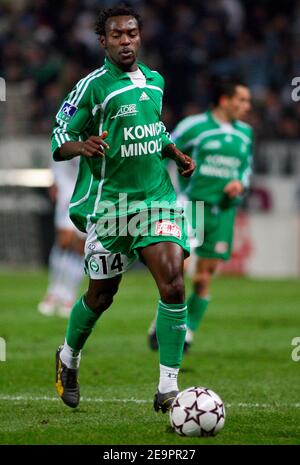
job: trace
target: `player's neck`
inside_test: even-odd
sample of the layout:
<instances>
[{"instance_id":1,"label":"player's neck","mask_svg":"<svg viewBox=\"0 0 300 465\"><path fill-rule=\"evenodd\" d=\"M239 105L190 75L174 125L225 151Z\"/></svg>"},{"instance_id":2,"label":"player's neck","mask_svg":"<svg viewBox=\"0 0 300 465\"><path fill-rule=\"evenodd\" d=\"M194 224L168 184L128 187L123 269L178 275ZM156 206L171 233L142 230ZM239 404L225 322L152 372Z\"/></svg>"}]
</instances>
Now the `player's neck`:
<instances>
[{"instance_id":1,"label":"player's neck","mask_svg":"<svg viewBox=\"0 0 300 465\"><path fill-rule=\"evenodd\" d=\"M215 119L222 124L222 123L226 123L230 124L233 122L222 108L216 107L216 108L212 110L212 114Z\"/></svg>"},{"instance_id":2,"label":"player's neck","mask_svg":"<svg viewBox=\"0 0 300 465\"><path fill-rule=\"evenodd\" d=\"M138 70L139 69L136 61L130 65L124 65L116 63L116 64L122 71L126 73L130 72L134 72Z\"/></svg>"},{"instance_id":3,"label":"player's neck","mask_svg":"<svg viewBox=\"0 0 300 465\"><path fill-rule=\"evenodd\" d=\"M138 71L139 67L138 69L138 66L136 62L135 63L130 66L131 67L125 67L127 68L123 67L122 68L121 67L122 71L129 73L127 72L133 72Z\"/></svg>"},{"instance_id":4,"label":"player's neck","mask_svg":"<svg viewBox=\"0 0 300 465\"><path fill-rule=\"evenodd\" d=\"M138 70L138 66L137 61L134 61L133 63L126 65L125 65L115 60L114 59L114 58L107 53L106 56L107 59L114 65L118 68L125 73L129 72L133 72Z\"/></svg>"}]
</instances>

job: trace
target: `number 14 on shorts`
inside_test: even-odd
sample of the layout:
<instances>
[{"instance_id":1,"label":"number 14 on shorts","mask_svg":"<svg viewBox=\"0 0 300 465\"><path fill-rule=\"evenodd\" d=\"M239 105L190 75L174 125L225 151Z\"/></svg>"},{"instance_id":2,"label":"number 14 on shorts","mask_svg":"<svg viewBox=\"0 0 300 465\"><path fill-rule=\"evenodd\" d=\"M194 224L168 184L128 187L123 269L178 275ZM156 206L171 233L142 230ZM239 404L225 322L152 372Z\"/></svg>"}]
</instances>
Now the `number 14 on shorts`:
<instances>
[{"instance_id":1,"label":"number 14 on shorts","mask_svg":"<svg viewBox=\"0 0 300 465\"><path fill-rule=\"evenodd\" d=\"M132 261L126 256L119 253L114 254L95 254L88 259L87 264L86 270L88 275L92 278L99 279L112 277L119 274L124 272L128 268Z\"/></svg>"}]
</instances>

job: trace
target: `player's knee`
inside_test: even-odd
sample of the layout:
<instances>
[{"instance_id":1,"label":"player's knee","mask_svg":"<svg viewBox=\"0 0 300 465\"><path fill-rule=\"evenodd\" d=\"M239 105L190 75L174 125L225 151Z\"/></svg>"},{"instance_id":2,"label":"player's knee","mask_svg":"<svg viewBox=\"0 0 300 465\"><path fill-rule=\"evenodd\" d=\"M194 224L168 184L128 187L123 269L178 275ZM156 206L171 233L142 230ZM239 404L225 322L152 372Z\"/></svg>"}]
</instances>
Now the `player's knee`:
<instances>
[{"instance_id":1,"label":"player's knee","mask_svg":"<svg viewBox=\"0 0 300 465\"><path fill-rule=\"evenodd\" d=\"M183 303L184 301L184 283L183 278L182 276L178 276L167 283L165 283L160 287L161 298L163 302L173 304L179 303Z\"/></svg>"},{"instance_id":2,"label":"player's knee","mask_svg":"<svg viewBox=\"0 0 300 465\"><path fill-rule=\"evenodd\" d=\"M91 310L100 315L102 313L110 307L113 301L114 294L107 293L95 294L91 294L91 293L86 295L86 300L87 304L91 309Z\"/></svg>"},{"instance_id":3,"label":"player's knee","mask_svg":"<svg viewBox=\"0 0 300 465\"><path fill-rule=\"evenodd\" d=\"M209 286L210 281L211 277L209 272L203 272L198 274L197 274L194 279L194 291L197 295L201 295L206 292Z\"/></svg>"},{"instance_id":4,"label":"player's knee","mask_svg":"<svg viewBox=\"0 0 300 465\"><path fill-rule=\"evenodd\" d=\"M199 280L194 282L194 291L197 295L201 295L207 287L208 286L208 282L207 281Z\"/></svg>"}]
</instances>

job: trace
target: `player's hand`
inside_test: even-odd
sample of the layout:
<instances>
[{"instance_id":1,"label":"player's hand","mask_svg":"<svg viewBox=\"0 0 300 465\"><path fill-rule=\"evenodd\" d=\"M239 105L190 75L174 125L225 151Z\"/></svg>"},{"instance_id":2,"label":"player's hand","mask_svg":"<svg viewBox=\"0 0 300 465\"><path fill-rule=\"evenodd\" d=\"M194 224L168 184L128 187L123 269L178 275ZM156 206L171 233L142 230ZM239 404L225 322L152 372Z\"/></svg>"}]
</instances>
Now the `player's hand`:
<instances>
[{"instance_id":1,"label":"player's hand","mask_svg":"<svg viewBox=\"0 0 300 465\"><path fill-rule=\"evenodd\" d=\"M192 158L185 154L179 151L178 151L176 159L176 163L178 167L178 170L181 176L186 177L190 177L193 173L196 167L196 165Z\"/></svg>"},{"instance_id":2,"label":"player's hand","mask_svg":"<svg viewBox=\"0 0 300 465\"><path fill-rule=\"evenodd\" d=\"M186 177L190 177L195 169L196 165L192 158L187 155L183 153L172 143L173 144L169 144L164 148L163 155L175 161L177 165L179 173L183 176Z\"/></svg>"},{"instance_id":3,"label":"player's hand","mask_svg":"<svg viewBox=\"0 0 300 465\"><path fill-rule=\"evenodd\" d=\"M91 157L103 157L105 154L105 150L109 149L109 145L103 140L107 137L108 133L109 132L105 131L99 136L90 136L86 141L82 143L82 146L80 150L80 155L90 158Z\"/></svg>"},{"instance_id":4,"label":"player's hand","mask_svg":"<svg viewBox=\"0 0 300 465\"><path fill-rule=\"evenodd\" d=\"M237 180L232 180L234 181L231 181L225 186L224 191L228 196L230 198L234 198L241 194L243 192L244 188L241 182Z\"/></svg>"}]
</instances>

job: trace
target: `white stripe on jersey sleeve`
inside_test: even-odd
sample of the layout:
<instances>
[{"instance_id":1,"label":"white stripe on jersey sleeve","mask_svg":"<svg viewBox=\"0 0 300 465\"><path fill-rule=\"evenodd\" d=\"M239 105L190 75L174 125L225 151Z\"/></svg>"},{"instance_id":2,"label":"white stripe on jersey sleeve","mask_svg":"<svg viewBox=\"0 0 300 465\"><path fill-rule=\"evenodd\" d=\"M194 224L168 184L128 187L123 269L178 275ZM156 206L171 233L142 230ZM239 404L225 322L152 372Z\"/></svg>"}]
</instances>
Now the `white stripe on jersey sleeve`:
<instances>
[{"instance_id":1,"label":"white stripe on jersey sleeve","mask_svg":"<svg viewBox=\"0 0 300 465\"><path fill-rule=\"evenodd\" d=\"M191 128L195 125L199 123L206 122L207 120L207 115L205 114L197 114L199 115L194 115L187 117L179 123L173 132L173 137L176 138L181 137L183 134L185 132Z\"/></svg>"}]
</instances>

